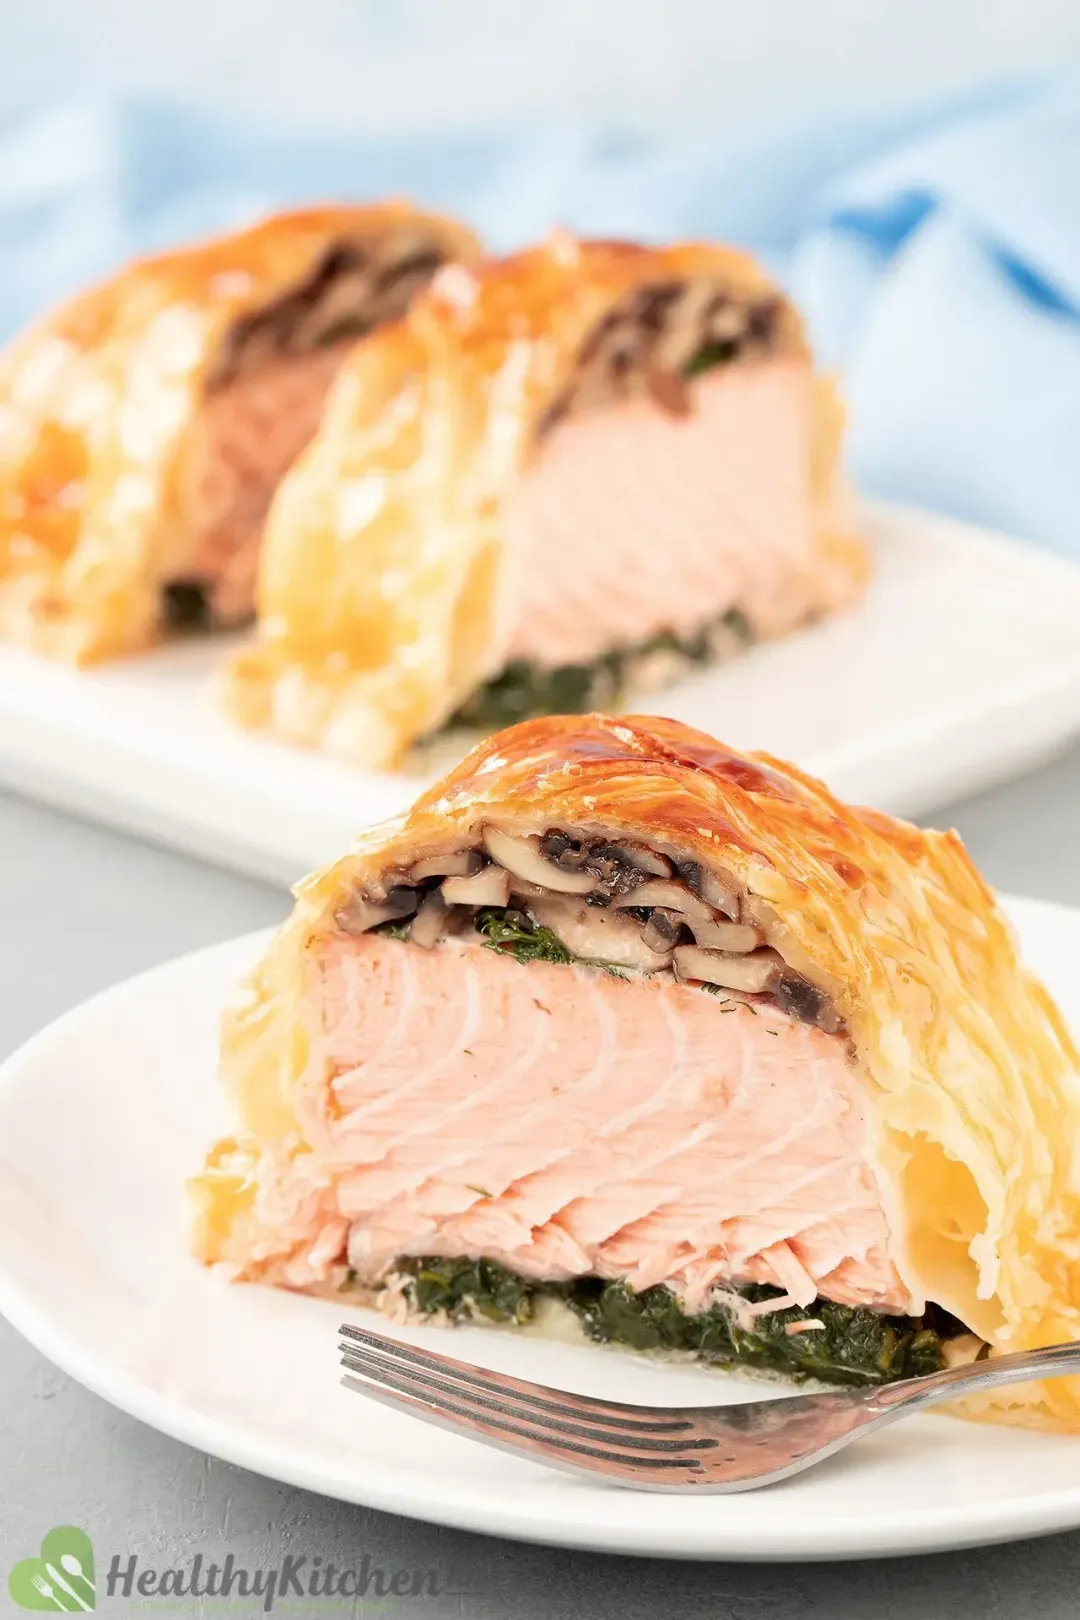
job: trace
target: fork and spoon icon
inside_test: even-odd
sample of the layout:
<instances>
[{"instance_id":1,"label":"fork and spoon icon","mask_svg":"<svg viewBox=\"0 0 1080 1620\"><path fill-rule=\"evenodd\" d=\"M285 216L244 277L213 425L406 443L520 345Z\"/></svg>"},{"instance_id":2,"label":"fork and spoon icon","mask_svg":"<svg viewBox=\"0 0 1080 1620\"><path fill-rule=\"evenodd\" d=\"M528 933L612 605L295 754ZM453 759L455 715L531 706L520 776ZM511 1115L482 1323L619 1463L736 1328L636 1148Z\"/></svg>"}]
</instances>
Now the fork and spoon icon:
<instances>
[{"instance_id":1,"label":"fork and spoon icon","mask_svg":"<svg viewBox=\"0 0 1080 1620\"><path fill-rule=\"evenodd\" d=\"M36 1573L32 1578L32 1585L42 1597L52 1602L58 1611L65 1612L77 1612L59 1597L55 1588L59 1587L62 1592L76 1604L78 1610L88 1612L94 1608L96 1589L93 1582L84 1572L81 1562L73 1553L63 1553L59 1561L66 1575L74 1581L82 1582L90 1595L90 1602L85 1600L52 1563L46 1561L45 1566L50 1581Z\"/></svg>"}]
</instances>

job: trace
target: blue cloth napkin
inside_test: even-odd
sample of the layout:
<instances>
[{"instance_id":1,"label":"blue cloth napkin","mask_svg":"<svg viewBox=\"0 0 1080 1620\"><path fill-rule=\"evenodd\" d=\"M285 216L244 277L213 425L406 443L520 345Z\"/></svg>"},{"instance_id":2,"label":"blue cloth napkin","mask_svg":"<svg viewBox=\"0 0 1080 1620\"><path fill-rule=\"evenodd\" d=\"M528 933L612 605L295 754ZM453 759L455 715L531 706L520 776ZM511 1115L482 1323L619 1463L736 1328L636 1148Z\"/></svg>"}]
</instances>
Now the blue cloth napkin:
<instances>
[{"instance_id":1,"label":"blue cloth napkin","mask_svg":"<svg viewBox=\"0 0 1080 1620\"><path fill-rule=\"evenodd\" d=\"M992 85L920 107L822 116L812 124L666 146L575 127L506 130L403 140L258 127L164 104L64 106L0 131L0 332L10 332L61 297L139 253L245 221L273 207L311 200L403 193L470 218L497 249L518 245L559 222L582 231L657 239L701 234L742 243L764 256L806 310L820 357L841 370L851 407L850 462L862 487L1000 527L1080 558L1080 76Z\"/></svg>"}]
</instances>

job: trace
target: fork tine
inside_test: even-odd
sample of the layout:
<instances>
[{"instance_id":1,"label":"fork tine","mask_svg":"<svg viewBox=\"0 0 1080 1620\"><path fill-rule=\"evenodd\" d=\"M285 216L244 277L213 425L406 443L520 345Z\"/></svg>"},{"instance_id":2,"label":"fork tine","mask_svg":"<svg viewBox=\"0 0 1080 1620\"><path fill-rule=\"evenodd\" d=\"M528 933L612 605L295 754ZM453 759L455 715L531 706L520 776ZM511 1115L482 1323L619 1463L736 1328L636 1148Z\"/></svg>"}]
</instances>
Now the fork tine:
<instances>
[{"instance_id":1,"label":"fork tine","mask_svg":"<svg viewBox=\"0 0 1080 1620\"><path fill-rule=\"evenodd\" d=\"M578 1475L595 1475L645 1489L679 1489L701 1477L701 1462L696 1456L634 1456L611 1451L549 1431L541 1435L515 1425L478 1416L448 1400L441 1400L437 1405L410 1392L393 1372L385 1371L377 1382L362 1375L348 1374L341 1380L345 1387L399 1412L403 1411L437 1427L479 1441L515 1455L524 1455Z\"/></svg>"},{"instance_id":2,"label":"fork tine","mask_svg":"<svg viewBox=\"0 0 1080 1620\"><path fill-rule=\"evenodd\" d=\"M587 1421L569 1421L546 1410L553 1403L539 1402L499 1388L497 1379L480 1388L492 1391L485 1394L463 1383L452 1381L426 1369L408 1367L380 1353L359 1349L345 1352L342 1364L353 1372L385 1382L393 1382L393 1387L429 1401L450 1402L481 1420L491 1421L490 1413L501 1422L528 1425L547 1434L569 1435L627 1453L670 1453L715 1449L716 1439L702 1436L659 1437L653 1434L606 1429Z\"/></svg>"},{"instance_id":3,"label":"fork tine","mask_svg":"<svg viewBox=\"0 0 1080 1620\"><path fill-rule=\"evenodd\" d=\"M339 1330L351 1343L338 1346L344 1354L355 1354L358 1350L389 1356L408 1369L423 1369L479 1392L503 1399L510 1395L519 1396L536 1409L554 1416L583 1420L632 1433L651 1434L684 1434L693 1427L691 1420L679 1408L672 1408L670 1416L662 1415L654 1408L647 1408L551 1389L533 1382L495 1373L467 1364L438 1352L427 1351L388 1336L345 1324Z\"/></svg>"}]
</instances>

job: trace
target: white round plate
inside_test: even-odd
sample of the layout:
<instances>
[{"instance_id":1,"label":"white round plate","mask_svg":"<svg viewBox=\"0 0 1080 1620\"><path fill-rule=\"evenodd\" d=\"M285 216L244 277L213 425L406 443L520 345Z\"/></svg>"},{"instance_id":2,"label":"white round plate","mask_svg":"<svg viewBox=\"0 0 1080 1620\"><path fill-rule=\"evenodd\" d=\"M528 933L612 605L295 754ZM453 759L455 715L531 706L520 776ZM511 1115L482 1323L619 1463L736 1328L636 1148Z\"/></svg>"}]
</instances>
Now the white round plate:
<instances>
[{"instance_id":1,"label":"white round plate","mask_svg":"<svg viewBox=\"0 0 1080 1620\"><path fill-rule=\"evenodd\" d=\"M264 936L251 936L177 960L109 991L63 1017L0 1068L0 1310L51 1359L98 1394L162 1431L246 1468L336 1497L468 1529L568 1546L640 1554L748 1560L858 1557L937 1550L1080 1526L1080 1439L977 1426L928 1414L871 1437L818 1469L771 1489L727 1497L650 1495L601 1486L508 1456L391 1412L340 1388L335 1333L341 1319L369 1314L264 1288L229 1286L186 1258L184 1181L226 1119L214 1076L217 1009ZM761 1396L761 1386L713 1372L657 1365L625 1353L470 1328L453 1336L433 1327L407 1335L502 1370L605 1397L673 1404ZM1080 912L1024 900L1010 903L1029 958L1080 1025Z\"/></svg>"},{"instance_id":2,"label":"white round plate","mask_svg":"<svg viewBox=\"0 0 1080 1620\"><path fill-rule=\"evenodd\" d=\"M871 501L861 513L875 556L875 578L860 604L735 660L634 700L633 706L696 726L738 748L763 749L825 779L839 796L910 817L1017 773L1056 750L1080 729L1080 566L1040 548L927 512ZM407 808L430 777L407 771L372 773L231 725L213 700L214 674L232 644L213 636L171 642L136 657L78 669L42 659L18 647L0 645L0 778L44 799L276 882L289 882L336 857L360 828ZM433 777L453 763L449 751L429 763Z\"/></svg>"}]
</instances>

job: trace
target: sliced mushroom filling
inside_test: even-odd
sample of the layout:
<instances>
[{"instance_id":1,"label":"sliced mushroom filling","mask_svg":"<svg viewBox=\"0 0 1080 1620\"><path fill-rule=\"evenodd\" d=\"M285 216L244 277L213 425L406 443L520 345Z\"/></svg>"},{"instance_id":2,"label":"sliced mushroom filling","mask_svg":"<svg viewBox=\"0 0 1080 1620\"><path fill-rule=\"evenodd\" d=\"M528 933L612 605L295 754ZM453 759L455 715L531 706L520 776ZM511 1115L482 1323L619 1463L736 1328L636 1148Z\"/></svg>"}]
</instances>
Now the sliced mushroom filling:
<instances>
[{"instance_id":1,"label":"sliced mushroom filling","mask_svg":"<svg viewBox=\"0 0 1080 1620\"><path fill-rule=\"evenodd\" d=\"M269 360L300 356L339 343L354 340L380 324L399 318L446 259L447 248L427 226L411 224L330 243L312 267L297 284L238 320L229 332L208 383L210 393L230 386L244 375L262 368Z\"/></svg>"},{"instance_id":2,"label":"sliced mushroom filling","mask_svg":"<svg viewBox=\"0 0 1080 1620\"><path fill-rule=\"evenodd\" d=\"M799 351L798 324L789 307L771 291L749 295L736 290L721 277L714 275L644 284L627 292L587 334L580 346L571 381L546 411L540 425L541 437L571 415L638 394L649 396L668 413L682 416L692 409L692 379L717 366L744 359L778 356Z\"/></svg>"},{"instance_id":3,"label":"sliced mushroom filling","mask_svg":"<svg viewBox=\"0 0 1080 1620\"><path fill-rule=\"evenodd\" d=\"M166 629L191 630L241 624L253 615L259 539L275 489L317 429L328 391L345 356L356 341L377 326L399 317L444 261L448 250L430 229L410 224L364 238L331 243L301 282L233 323L212 369L182 477L182 530L191 541L186 561L162 587L162 620Z\"/></svg>"},{"instance_id":4,"label":"sliced mushroom filling","mask_svg":"<svg viewBox=\"0 0 1080 1620\"><path fill-rule=\"evenodd\" d=\"M481 846L421 858L407 870L393 871L337 909L334 922L346 934L361 934L376 927L429 950L452 936L513 952L519 959L585 963L617 974L658 975L740 1000L771 999L790 1017L835 1034L842 1022L828 994L790 966L770 938L770 926L731 875L625 837L555 827L525 835L490 824L483 829Z\"/></svg>"}]
</instances>

